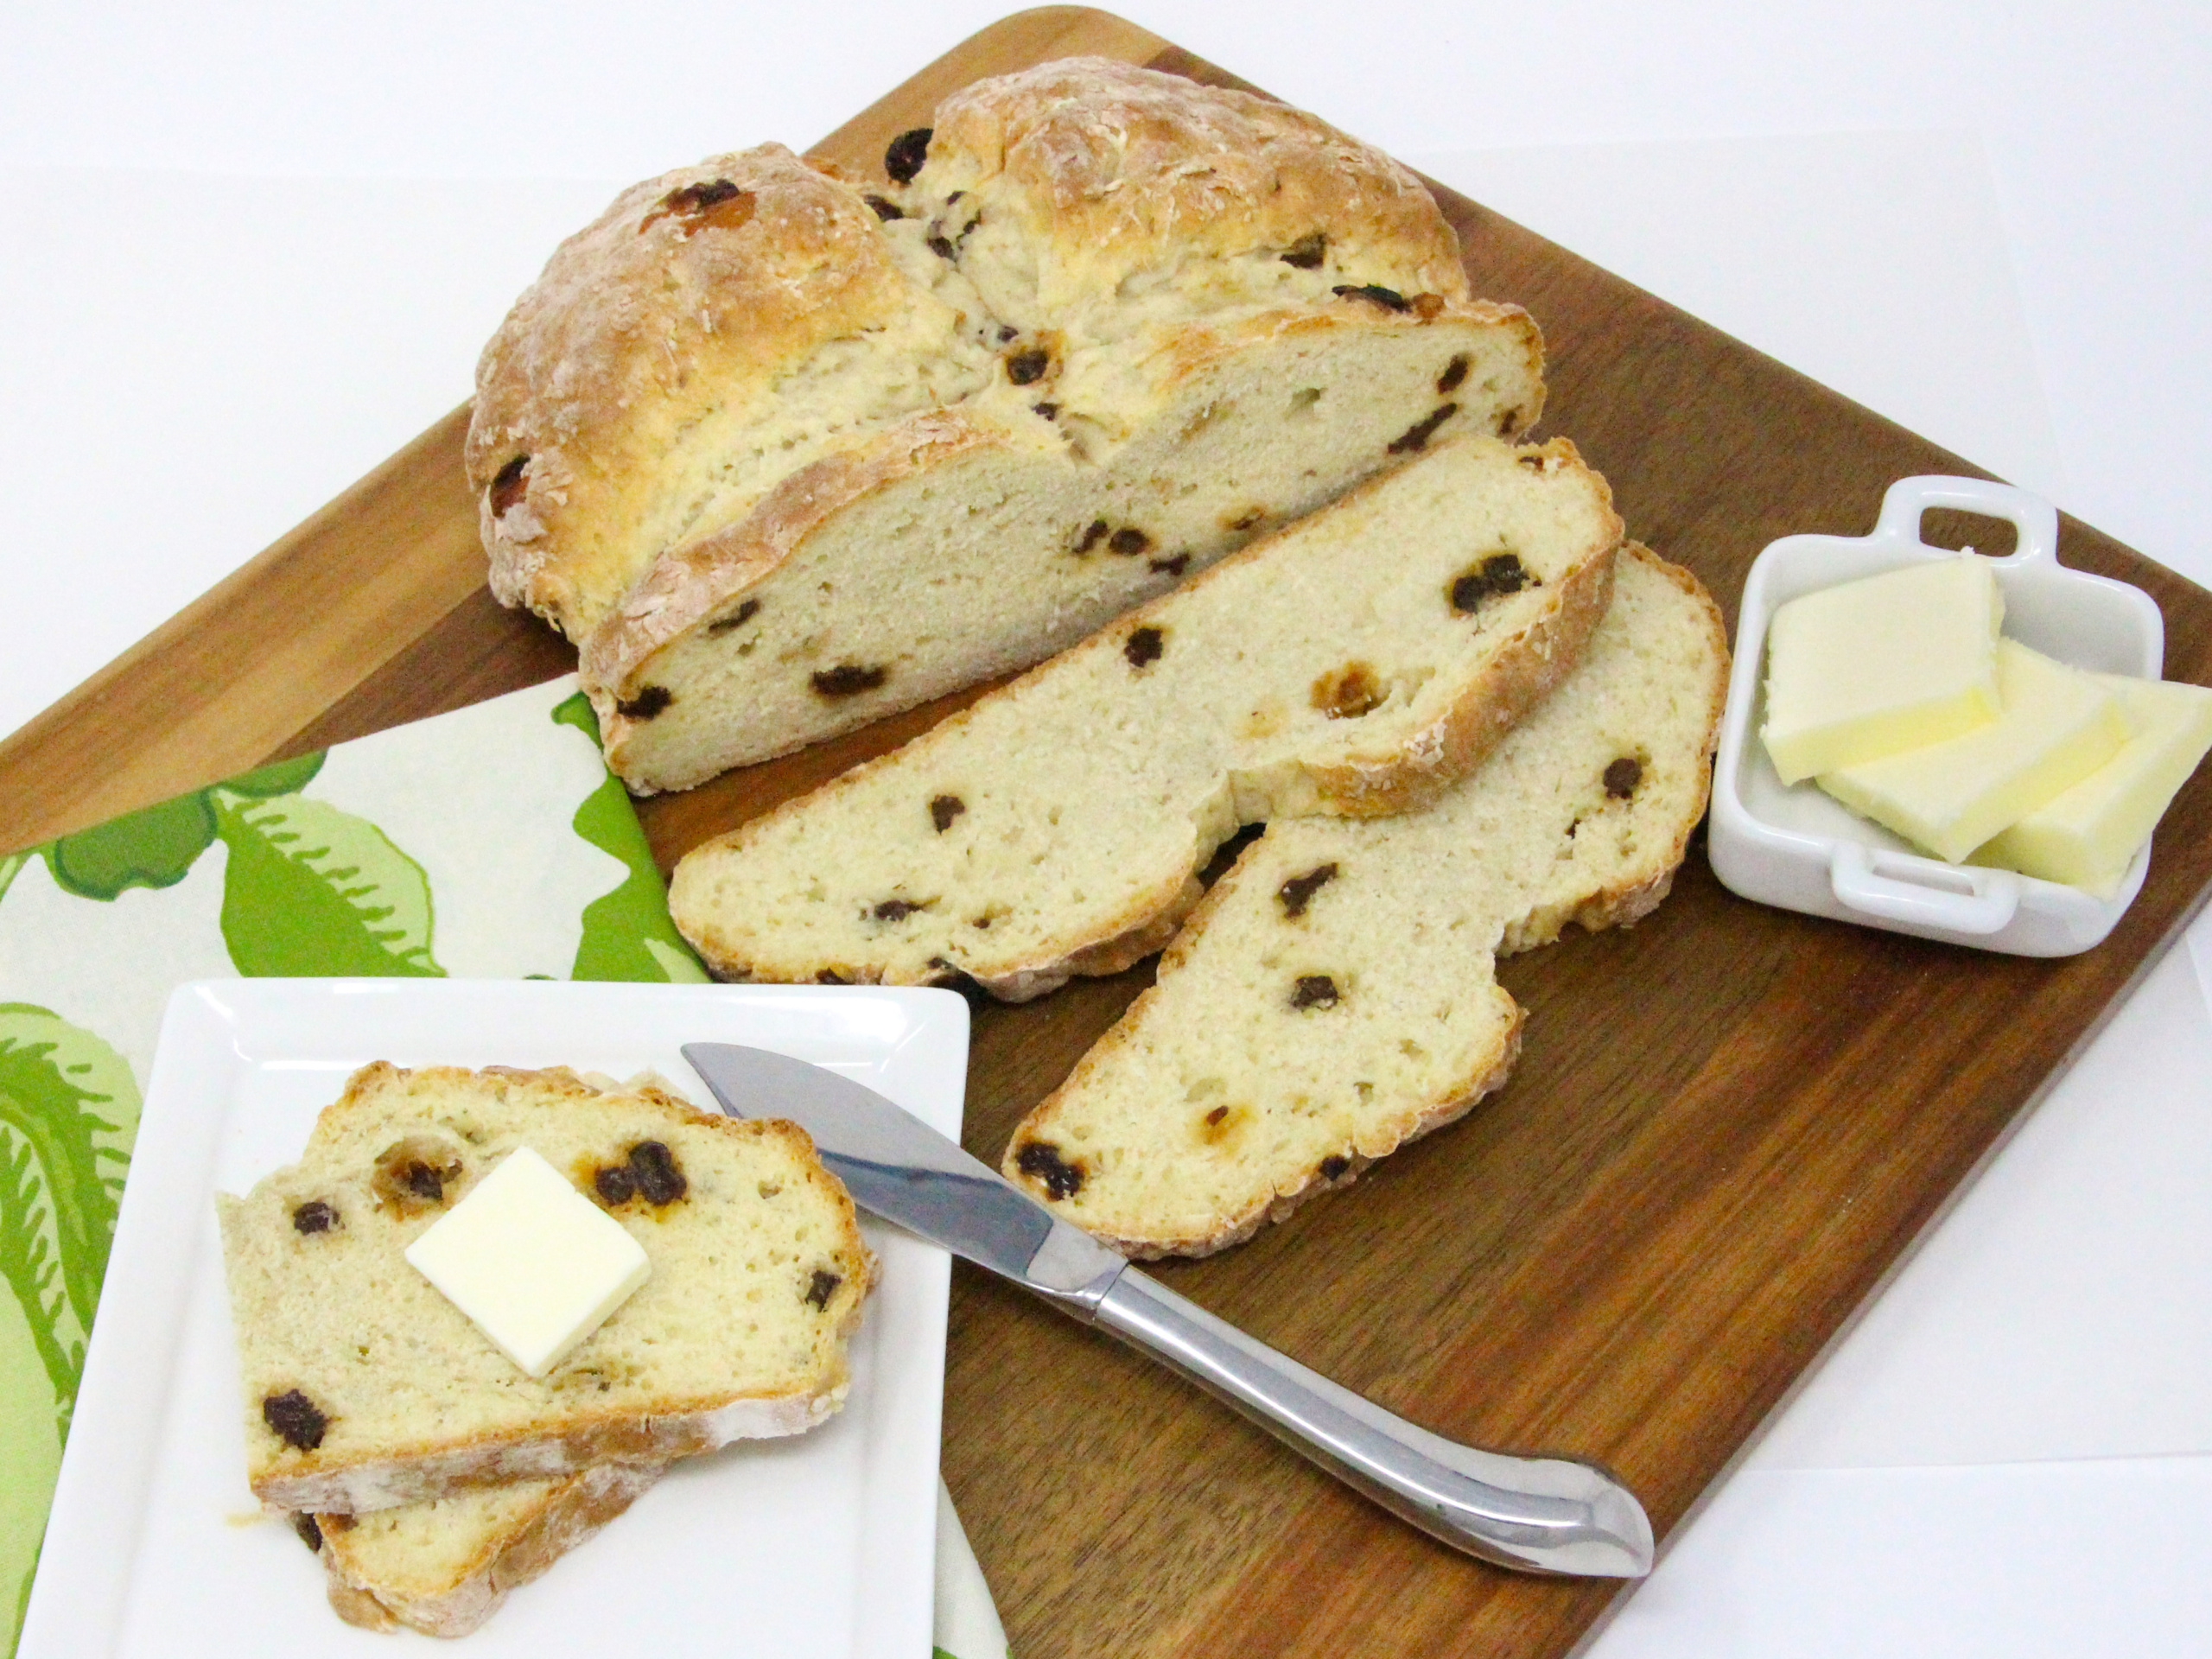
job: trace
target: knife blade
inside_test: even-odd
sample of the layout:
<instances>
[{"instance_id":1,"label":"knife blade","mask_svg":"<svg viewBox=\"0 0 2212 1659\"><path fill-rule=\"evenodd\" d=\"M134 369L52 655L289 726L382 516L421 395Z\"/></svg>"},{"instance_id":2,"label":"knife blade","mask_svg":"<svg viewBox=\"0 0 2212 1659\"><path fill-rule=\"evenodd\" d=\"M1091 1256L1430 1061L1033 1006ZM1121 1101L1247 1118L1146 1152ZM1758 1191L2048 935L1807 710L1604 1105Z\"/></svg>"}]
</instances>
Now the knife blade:
<instances>
[{"instance_id":1,"label":"knife blade","mask_svg":"<svg viewBox=\"0 0 2212 1659\"><path fill-rule=\"evenodd\" d=\"M703 1042L683 1046L683 1053L730 1116L774 1116L798 1122L861 1207L1032 1290L1082 1322L1098 1325L1174 1370L1370 1498L1453 1548L1519 1571L1584 1576L1640 1577L1650 1572L1655 1548L1649 1522L1637 1499L1607 1469L1582 1459L1512 1455L1465 1446L1414 1425L1287 1357L1156 1282L874 1090L821 1067L762 1049Z\"/></svg>"}]
</instances>

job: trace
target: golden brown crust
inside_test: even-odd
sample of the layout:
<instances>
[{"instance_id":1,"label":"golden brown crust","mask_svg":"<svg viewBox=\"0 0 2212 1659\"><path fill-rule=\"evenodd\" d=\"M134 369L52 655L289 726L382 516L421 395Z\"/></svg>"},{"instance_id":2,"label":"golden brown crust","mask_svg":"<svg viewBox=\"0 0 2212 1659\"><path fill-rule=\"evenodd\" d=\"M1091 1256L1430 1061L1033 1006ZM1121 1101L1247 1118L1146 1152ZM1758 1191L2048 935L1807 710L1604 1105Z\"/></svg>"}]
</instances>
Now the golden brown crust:
<instances>
[{"instance_id":1,"label":"golden brown crust","mask_svg":"<svg viewBox=\"0 0 2212 1659\"><path fill-rule=\"evenodd\" d=\"M1620 547L1620 557L1630 558L1656 573L1695 602L1713 652L1724 669L1709 689L1704 728L1708 737L1692 773L1699 783L1695 810L1685 815L1656 874L1645 881L1607 888L1558 913L1539 912L1508 931L1500 946L1500 956L1515 954L1555 941L1571 922L1591 933L1613 927L1631 926L1657 908L1671 891L1672 880L1687 855L1689 839L1704 818L1712 785L1712 764L1726 697L1728 649L1725 619L1711 595L1691 571L1665 561L1645 544L1628 540Z\"/></svg>"},{"instance_id":2,"label":"golden brown crust","mask_svg":"<svg viewBox=\"0 0 2212 1659\"><path fill-rule=\"evenodd\" d=\"M1017 1005L1046 995L1077 976L1104 976L1123 971L1166 945L1205 892L1194 877L1185 876L1130 902L1102 924L1096 941L1036 963L969 977L996 999ZM868 963L819 961L816 958L775 960L760 950L739 945L715 925L713 915L685 908L671 889L671 909L683 912L678 925L712 974L730 982L828 982L847 984L944 984L949 977L941 969L909 976ZM718 838L711 846L735 841L745 833L743 829ZM840 778L823 788L833 789L846 779Z\"/></svg>"},{"instance_id":3,"label":"golden brown crust","mask_svg":"<svg viewBox=\"0 0 2212 1659\"><path fill-rule=\"evenodd\" d=\"M657 1468L643 1466L625 1470L591 1471L563 1485L524 1533L486 1563L485 1570L499 1595L542 1575L557 1558L626 1510L662 1472Z\"/></svg>"},{"instance_id":4,"label":"golden brown crust","mask_svg":"<svg viewBox=\"0 0 2212 1659\"><path fill-rule=\"evenodd\" d=\"M1122 912L1127 926L1046 963L977 978L977 983L999 1000L1020 1004L1046 994L1077 976L1107 976L1124 971L1168 944L1204 897L1205 890L1194 875L1185 877L1164 905L1138 904Z\"/></svg>"},{"instance_id":5,"label":"golden brown crust","mask_svg":"<svg viewBox=\"0 0 2212 1659\"><path fill-rule=\"evenodd\" d=\"M580 1412L575 1426L556 1433L480 1436L458 1446L419 1445L395 1448L391 1454L324 1459L314 1470L288 1472L281 1464L305 1461L294 1453L250 1482L257 1498L280 1510L341 1513L365 1512L518 1479L563 1474L607 1463L659 1464L716 1449L734 1439L770 1438L804 1431L826 1418L842 1399L848 1379L842 1364L820 1389L805 1395L723 1395L711 1400L677 1399L649 1418ZM858 1324L857 1310L842 1336Z\"/></svg>"},{"instance_id":6,"label":"golden brown crust","mask_svg":"<svg viewBox=\"0 0 2212 1659\"><path fill-rule=\"evenodd\" d=\"M1267 100L1106 60L1085 58L977 84L944 102L924 175L907 193L918 219L965 192L958 215L987 214L984 232L1026 238L1007 266L1036 269L1038 316L975 295L961 253L923 254L915 223L884 225L892 205L776 144L702 161L626 190L596 222L563 245L484 352L466 462L497 596L539 611L584 648L586 677L618 771L637 725L620 712L647 680L653 655L764 577L840 505L805 493L841 480L846 505L865 493L862 462L756 504L783 464L806 473L823 447L859 439L887 487L958 454L957 448L903 457L862 435L919 404L957 404L993 384L991 347L953 338L992 320L1058 339L1063 310L1095 310L1111 336L1135 327L1149 302L1120 290L1140 270L1179 306L1243 320L1159 330L1149 346L1168 385L1265 333L1453 320L1505 323L1519 335L1536 391L1513 410L1512 431L1525 431L1541 410L1541 337L1518 308L1471 302L1452 230L1413 174L1313 117ZM788 384L868 339L885 341L883 366L840 381L828 416ZM781 397L804 432L796 447L769 434L760 467L734 477L722 448ZM740 760L782 753L887 711L880 699L822 710L789 737L743 746ZM679 788L702 780L712 745L683 759L679 782L641 753L632 783ZM969 680L1035 657L1002 650L963 667ZM1306 296L1271 317L1249 316L1279 291ZM1243 273L1217 294L1210 269Z\"/></svg>"},{"instance_id":7,"label":"golden brown crust","mask_svg":"<svg viewBox=\"0 0 2212 1659\"><path fill-rule=\"evenodd\" d=\"M670 550L656 559L616 612L587 639L580 662L582 683L598 710L609 764L620 772L623 740L644 723L620 714L620 703L636 697L650 680L657 653L692 629L708 622L790 558L803 541L840 512L879 491L965 454L1005 444L1003 430L965 410L936 410L909 417L852 449L823 457L783 480L743 518L725 531Z\"/></svg>"},{"instance_id":8,"label":"golden brown crust","mask_svg":"<svg viewBox=\"0 0 2212 1659\"><path fill-rule=\"evenodd\" d=\"M768 1438L802 1432L825 1419L842 1400L849 1379L841 1363L820 1389L804 1395L723 1395L711 1400L676 1399L649 1418L580 1412L575 1426L559 1432L479 1436L461 1445L401 1446L388 1454L323 1459L314 1470L288 1472L281 1465L304 1461L294 1453L250 1482L256 1497L266 1504L287 1510L345 1513L365 1512L523 1478L571 1473L599 1464L659 1464L719 1448L734 1439ZM856 1308L840 1337L848 1338L859 1321Z\"/></svg>"},{"instance_id":9,"label":"golden brown crust","mask_svg":"<svg viewBox=\"0 0 2212 1659\"><path fill-rule=\"evenodd\" d=\"M798 1124L775 1119L735 1119L702 1109L690 1100L651 1084L611 1091L588 1081L570 1067L521 1068L494 1065L475 1069L435 1065L406 1068L382 1060L367 1063L352 1073L339 1099L323 1108L318 1121L327 1120L334 1128L341 1125L346 1115L374 1104L376 1094L410 1077L435 1084L457 1084L479 1077L496 1077L530 1087L553 1091L574 1101L599 1101L612 1094L644 1098L681 1115L690 1122L719 1134L754 1135L756 1124L784 1139L794 1135L810 1156L813 1145Z\"/></svg>"},{"instance_id":10,"label":"golden brown crust","mask_svg":"<svg viewBox=\"0 0 2212 1659\"><path fill-rule=\"evenodd\" d=\"M634 518L669 435L713 405L765 390L779 371L825 343L880 323L906 306L910 286L890 254L879 222L859 194L775 143L676 169L626 190L594 223L562 244L483 352L465 461L498 594L507 604L525 603L580 639L636 576L637 550L620 544L617 526ZM670 210L685 190L708 196L726 185L736 194L694 213ZM518 488L495 493L494 485L518 457L527 459Z\"/></svg>"},{"instance_id":11,"label":"golden brown crust","mask_svg":"<svg viewBox=\"0 0 2212 1659\"><path fill-rule=\"evenodd\" d=\"M506 1532L485 1536L476 1552L442 1588L413 1595L397 1585L382 1584L355 1554L345 1516L318 1516L328 1599L341 1619L366 1628L388 1630L401 1624L427 1635L446 1638L465 1636L482 1625L512 1589L540 1577L556 1560L626 1510L663 1472L658 1465L602 1465L550 1486L531 1511Z\"/></svg>"},{"instance_id":12,"label":"golden brown crust","mask_svg":"<svg viewBox=\"0 0 2212 1659\"><path fill-rule=\"evenodd\" d=\"M400 1628L400 1621L372 1594L356 1585L341 1580L327 1570L327 1594L334 1611L346 1624L380 1633L390 1633Z\"/></svg>"},{"instance_id":13,"label":"golden brown crust","mask_svg":"<svg viewBox=\"0 0 2212 1659\"><path fill-rule=\"evenodd\" d=\"M1380 764L1355 761L1309 768L1316 791L1332 812L1346 817L1389 817L1426 805L1472 771L1505 734L1573 671L1611 600L1614 555L1611 552L1570 571L1556 590L1554 608L1509 641L1415 747ZM1572 448L1559 439L1547 449Z\"/></svg>"},{"instance_id":14,"label":"golden brown crust","mask_svg":"<svg viewBox=\"0 0 2212 1659\"><path fill-rule=\"evenodd\" d=\"M1129 270L1197 258L1290 250L1317 232L1326 238L1334 260L1356 269L1370 248L1386 250L1390 265L1415 272L1420 290L1454 299L1468 292L1455 235L1418 179L1384 155L1302 111L1260 98L1104 59L1074 57L981 82L944 99L937 108L927 160L914 192L939 200L956 189L983 195L992 211L1017 213L1039 245L1046 283L1109 294Z\"/></svg>"}]
</instances>

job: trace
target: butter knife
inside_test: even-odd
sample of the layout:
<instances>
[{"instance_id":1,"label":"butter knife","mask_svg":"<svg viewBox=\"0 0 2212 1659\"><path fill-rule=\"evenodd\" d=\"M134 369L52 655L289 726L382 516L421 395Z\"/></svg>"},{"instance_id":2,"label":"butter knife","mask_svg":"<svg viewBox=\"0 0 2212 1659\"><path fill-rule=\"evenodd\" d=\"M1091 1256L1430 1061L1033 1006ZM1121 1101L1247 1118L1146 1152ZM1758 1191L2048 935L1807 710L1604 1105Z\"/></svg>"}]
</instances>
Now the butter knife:
<instances>
[{"instance_id":1,"label":"butter knife","mask_svg":"<svg viewBox=\"0 0 2212 1659\"><path fill-rule=\"evenodd\" d=\"M763 1049L702 1042L682 1051L731 1116L772 1116L798 1122L859 1206L1027 1288L1083 1323L1100 1326L1185 1376L1378 1503L1453 1548L1505 1567L1544 1573L1632 1578L1649 1573L1655 1548L1649 1522L1637 1498L1605 1469L1579 1459L1515 1456L1464 1446L1414 1425L1290 1359L1154 1281L1084 1231L1060 1219L954 1143L868 1087L823 1068Z\"/></svg>"}]
</instances>

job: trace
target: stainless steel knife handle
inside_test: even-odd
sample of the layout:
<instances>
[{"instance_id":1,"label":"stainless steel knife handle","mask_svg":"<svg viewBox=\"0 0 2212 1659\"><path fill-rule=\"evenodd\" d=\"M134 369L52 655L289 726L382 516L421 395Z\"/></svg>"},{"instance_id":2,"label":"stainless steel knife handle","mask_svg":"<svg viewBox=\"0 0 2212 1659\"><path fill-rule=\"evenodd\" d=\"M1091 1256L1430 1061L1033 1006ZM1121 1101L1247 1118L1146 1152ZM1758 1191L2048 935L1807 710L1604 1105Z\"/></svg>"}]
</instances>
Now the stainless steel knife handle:
<instances>
[{"instance_id":1,"label":"stainless steel knife handle","mask_svg":"<svg viewBox=\"0 0 2212 1659\"><path fill-rule=\"evenodd\" d=\"M683 1052L729 1114L743 1116L758 1103L801 1122L858 1205L1028 1288L1081 1322L1099 1324L1208 1390L1364 1494L1452 1547L1511 1567L1548 1573L1635 1578L1650 1571L1654 1548L1649 1523L1636 1497L1601 1468L1573 1459L1517 1457L1468 1447L1420 1428L1287 1358L1143 1275L1104 1244L1049 1211L959 1147L863 1085L798 1059L737 1045L687 1044Z\"/></svg>"},{"instance_id":2,"label":"stainless steel knife handle","mask_svg":"<svg viewBox=\"0 0 2212 1659\"><path fill-rule=\"evenodd\" d=\"M1590 1576L1641 1577L1651 1571L1655 1544L1649 1520L1634 1495L1602 1468L1576 1459L1518 1457L1471 1448L1417 1427L1285 1357L1131 1268L1122 1273L1095 1302L1095 1321L1205 1388L1281 1440L1413 1524L1455 1548L1516 1569Z\"/></svg>"}]
</instances>

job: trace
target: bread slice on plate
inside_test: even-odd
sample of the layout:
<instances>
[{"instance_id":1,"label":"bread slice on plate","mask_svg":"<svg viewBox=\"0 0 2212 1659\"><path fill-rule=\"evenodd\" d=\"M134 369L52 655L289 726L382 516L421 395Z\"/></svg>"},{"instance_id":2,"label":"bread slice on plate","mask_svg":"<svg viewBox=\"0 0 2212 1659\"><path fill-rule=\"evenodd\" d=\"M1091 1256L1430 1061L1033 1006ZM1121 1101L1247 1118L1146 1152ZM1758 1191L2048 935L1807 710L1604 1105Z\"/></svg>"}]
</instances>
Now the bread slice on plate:
<instances>
[{"instance_id":1,"label":"bread slice on plate","mask_svg":"<svg viewBox=\"0 0 2212 1659\"><path fill-rule=\"evenodd\" d=\"M1575 673L1506 737L1480 768L1427 810L1389 819L1274 822L1218 882L1162 958L1157 980L1014 1133L1003 1170L1057 1213L1133 1255L1203 1255L1236 1243L1413 1139L1451 1122L1503 1082L1517 1055L1522 1013L1493 975L1497 958L1555 940L1570 922L1589 930L1636 922L1662 899L1705 806L1728 667L1720 615L1694 577L1631 543L1621 550L1611 607Z\"/></svg>"},{"instance_id":2,"label":"bread slice on plate","mask_svg":"<svg viewBox=\"0 0 2212 1659\"><path fill-rule=\"evenodd\" d=\"M1250 547L913 741L685 856L671 881L671 915L718 975L782 982L918 983L964 974L1009 1001L1040 995L1077 973L1113 973L1161 946L1198 896L1198 871L1241 823L1304 815L1395 813L1430 798L1469 769L1574 664L1606 602L1620 527L1605 484L1563 441L1527 448L1473 436L1455 440Z\"/></svg>"},{"instance_id":3,"label":"bread slice on plate","mask_svg":"<svg viewBox=\"0 0 2212 1659\"><path fill-rule=\"evenodd\" d=\"M1073 60L976 84L890 148L884 180L861 184L772 145L713 158L635 187L558 251L484 353L467 458L497 595L542 612L578 643L610 762L635 790L681 788L1047 657L1250 539L1447 435L1525 433L1542 408L1541 337L1525 312L1471 298L1452 229L1412 174L1313 118L1260 99L1101 60Z\"/></svg>"},{"instance_id":4,"label":"bread slice on plate","mask_svg":"<svg viewBox=\"0 0 2212 1659\"><path fill-rule=\"evenodd\" d=\"M428 1635L451 1637L469 1634L496 1612L510 1591L533 1580L630 1505L663 1471L658 1465L611 1463L568 1476L527 1479L363 1514L296 1515L292 1523L326 1568L328 1596L334 1610L349 1623L381 1631L404 1625Z\"/></svg>"},{"instance_id":5,"label":"bread slice on plate","mask_svg":"<svg viewBox=\"0 0 2212 1659\"><path fill-rule=\"evenodd\" d=\"M605 1461L655 1465L736 1439L802 1432L836 1410L848 1388L847 1346L874 1274L848 1196L794 1124L723 1118L652 1088L605 1093L567 1071L403 1070L381 1062L363 1068L318 1119L301 1161L219 1203L245 1390L249 1483L264 1503L291 1511L362 1513L522 1478L567 1475ZM402 1252L505 1156L526 1145L616 1217L646 1250L651 1276L596 1330L539 1379L527 1376L405 1260Z\"/></svg>"}]
</instances>

